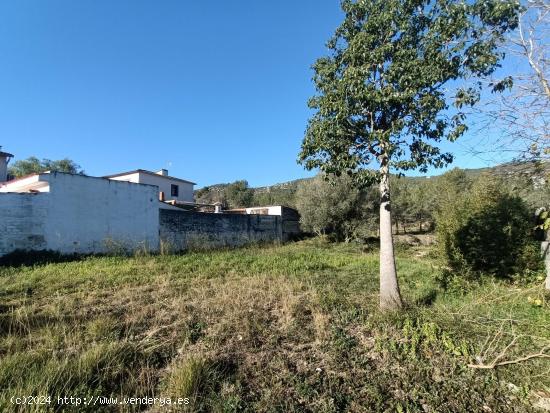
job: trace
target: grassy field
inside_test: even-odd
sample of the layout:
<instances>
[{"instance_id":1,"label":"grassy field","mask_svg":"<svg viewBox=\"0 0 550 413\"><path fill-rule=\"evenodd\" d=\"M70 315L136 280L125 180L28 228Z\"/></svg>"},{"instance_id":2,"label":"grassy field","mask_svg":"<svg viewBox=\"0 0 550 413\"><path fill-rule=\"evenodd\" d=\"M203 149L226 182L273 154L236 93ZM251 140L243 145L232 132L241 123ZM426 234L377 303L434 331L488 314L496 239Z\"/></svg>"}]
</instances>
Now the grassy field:
<instances>
[{"instance_id":1,"label":"grassy field","mask_svg":"<svg viewBox=\"0 0 550 413\"><path fill-rule=\"evenodd\" d=\"M0 267L0 411L83 411L344 412L522 412L544 407L550 397L550 358L537 357L491 369L474 369L469 364L513 361L538 352L550 342L550 297L544 293L542 280L535 275L521 284L487 281L462 292L444 292L435 281L440 271L435 255L426 247L398 248L398 269L407 309L399 314L380 314L377 310L378 268L377 251L353 244L330 244L317 239L285 245L169 256L95 257L69 262L17 267ZM156 405L133 404L83 405L83 399L99 401L96 397L160 398ZM12 396L50 396L49 404L13 405ZM158 403L166 397L188 398L189 404L161 407ZM58 397L81 397L79 406L58 404Z\"/></svg>"}]
</instances>

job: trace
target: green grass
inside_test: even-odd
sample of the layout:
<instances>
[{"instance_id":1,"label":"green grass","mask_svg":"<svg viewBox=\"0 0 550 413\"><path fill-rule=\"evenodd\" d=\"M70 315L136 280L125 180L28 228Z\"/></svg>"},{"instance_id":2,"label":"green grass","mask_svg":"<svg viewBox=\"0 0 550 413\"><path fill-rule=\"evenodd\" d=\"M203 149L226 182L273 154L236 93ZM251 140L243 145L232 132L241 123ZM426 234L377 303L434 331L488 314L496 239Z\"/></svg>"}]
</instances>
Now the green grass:
<instances>
[{"instance_id":1,"label":"green grass","mask_svg":"<svg viewBox=\"0 0 550 413\"><path fill-rule=\"evenodd\" d=\"M189 403L171 407L171 411L258 412L424 412L528 412L550 396L550 359L537 358L488 370L471 369L468 364L491 361L516 338L501 360L510 360L536 352L550 341L550 308L540 280L516 285L488 280L464 292L443 292L435 281L440 269L437 261L426 247L398 248L398 271L407 310L393 314L382 314L377 310L378 264L377 252L354 244L329 244L317 239L287 245L165 256L95 257L69 262L22 267L0 267L0 411L117 411L168 411L166 405L57 406L57 397L185 397ZM51 396L51 405L13 405L11 396Z\"/></svg>"}]
</instances>

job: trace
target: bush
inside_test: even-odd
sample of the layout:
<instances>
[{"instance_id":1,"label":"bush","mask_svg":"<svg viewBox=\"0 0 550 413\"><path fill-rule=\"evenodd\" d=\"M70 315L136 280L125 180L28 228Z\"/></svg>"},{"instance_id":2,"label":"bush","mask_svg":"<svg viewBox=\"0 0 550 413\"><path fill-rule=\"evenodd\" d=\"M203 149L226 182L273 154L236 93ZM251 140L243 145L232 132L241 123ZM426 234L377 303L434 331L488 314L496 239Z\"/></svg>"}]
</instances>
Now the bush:
<instances>
[{"instance_id":1,"label":"bush","mask_svg":"<svg viewBox=\"0 0 550 413\"><path fill-rule=\"evenodd\" d=\"M436 217L438 238L443 255L453 272L476 278L484 272L500 277L507 277L538 267L539 261L536 251L533 246L531 215L524 201L520 198L507 192L501 182L482 175L465 193L457 193L452 197L447 197L441 203Z\"/></svg>"}]
</instances>

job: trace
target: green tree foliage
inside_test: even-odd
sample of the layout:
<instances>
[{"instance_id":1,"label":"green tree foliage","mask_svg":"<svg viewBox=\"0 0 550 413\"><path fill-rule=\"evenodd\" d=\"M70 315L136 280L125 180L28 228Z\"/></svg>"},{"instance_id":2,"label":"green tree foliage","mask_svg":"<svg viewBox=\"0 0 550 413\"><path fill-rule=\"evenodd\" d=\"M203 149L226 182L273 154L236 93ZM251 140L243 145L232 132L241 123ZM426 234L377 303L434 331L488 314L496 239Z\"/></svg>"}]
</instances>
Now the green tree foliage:
<instances>
[{"instance_id":1,"label":"green tree foliage","mask_svg":"<svg viewBox=\"0 0 550 413\"><path fill-rule=\"evenodd\" d=\"M504 183L500 180L484 175L472 183L467 185L465 190L444 193L436 216L438 238L442 253L453 273L471 277L476 277L484 273L492 274L501 277L509 277L528 269L535 269L538 264L537 251L533 241L532 213L521 198L508 192ZM456 172L448 177L448 181L460 182L461 176L460 172Z\"/></svg>"},{"instance_id":2,"label":"green tree foliage","mask_svg":"<svg viewBox=\"0 0 550 413\"><path fill-rule=\"evenodd\" d=\"M313 67L315 72L314 81L319 94L310 99L309 106L316 111L309 123L299 158L309 169L318 168L328 173L349 173L360 183L370 183L375 178L379 178L379 171L364 167L375 161L385 161L394 169L419 169L424 172L430 165L442 166L451 161L452 156L431 145L445 138L453 140L465 132L464 115L459 109L479 101L480 83L473 83L467 88L457 86L450 96L447 91L457 84L454 80L491 74L497 67L502 54L495 46L505 32L516 26L519 5L514 1L480 0L473 2L450 0L360 0L355 2L346 0L342 4L345 15L344 21L328 44L332 55L318 59ZM449 116L449 96L454 104L453 116Z\"/></svg>"},{"instance_id":3,"label":"green tree foliage","mask_svg":"<svg viewBox=\"0 0 550 413\"><path fill-rule=\"evenodd\" d=\"M516 1L486 0L465 1L453 0L344 0L341 4L346 17L328 44L330 55L317 60L313 67L317 95L310 99L309 106L316 111L308 125L298 160L309 169L320 168L324 173L339 175L346 172L360 186L378 181L380 185L380 224L381 246L380 253L381 307L394 308L401 306L393 253L389 180L390 168L394 171L416 169L426 171L429 166L441 167L452 161L452 155L440 151L436 144L443 139L455 140L466 131L464 107L474 105L480 99L481 81L462 87L459 80L491 75L497 67L503 54L496 47L507 31L516 27L519 5ZM451 111L450 102L455 106Z\"/></svg>"},{"instance_id":4,"label":"green tree foliage","mask_svg":"<svg viewBox=\"0 0 550 413\"><path fill-rule=\"evenodd\" d=\"M327 235L334 240L343 241L348 241L369 236L374 232L377 225L377 217L376 210L378 206L378 200L373 191L360 190L351 185L351 179L345 176L329 181L319 175L313 179L301 182L298 188L295 201L301 217L302 230L319 235Z\"/></svg>"},{"instance_id":5,"label":"green tree foliage","mask_svg":"<svg viewBox=\"0 0 550 413\"><path fill-rule=\"evenodd\" d=\"M434 179L423 179L421 180L415 180L411 182L411 215L413 219L413 224L418 224L418 228L420 232L433 230L434 224L434 218L433 214L434 210L434 205L437 201L438 194L434 190Z\"/></svg>"},{"instance_id":6,"label":"green tree foliage","mask_svg":"<svg viewBox=\"0 0 550 413\"><path fill-rule=\"evenodd\" d=\"M536 210L535 221L535 226L536 238L542 241L546 240L550 231L550 213L548 208L543 207Z\"/></svg>"},{"instance_id":7,"label":"green tree foliage","mask_svg":"<svg viewBox=\"0 0 550 413\"><path fill-rule=\"evenodd\" d=\"M230 208L241 208L248 207L252 206L254 198L254 191L249 186L247 180L240 180L228 185L225 189L225 198Z\"/></svg>"},{"instance_id":8,"label":"green tree foliage","mask_svg":"<svg viewBox=\"0 0 550 413\"><path fill-rule=\"evenodd\" d=\"M20 160L15 162L10 166L8 171L9 175L17 178L20 177L35 173L39 173L47 171L51 171L64 172L74 174L84 174L84 172L80 166L70 159L66 158L59 160L39 159L35 157L30 157L24 160Z\"/></svg>"},{"instance_id":9,"label":"green tree foliage","mask_svg":"<svg viewBox=\"0 0 550 413\"><path fill-rule=\"evenodd\" d=\"M416 178L408 178L392 175L390 180L392 191L392 216L396 233L412 231L426 232L433 229L434 221L433 214L434 206L437 202L438 195L435 190L435 183L438 179Z\"/></svg>"},{"instance_id":10,"label":"green tree foliage","mask_svg":"<svg viewBox=\"0 0 550 413\"><path fill-rule=\"evenodd\" d=\"M440 222L437 216L443 208L452 208L452 206L455 202L468 194L472 186L473 180L465 171L459 168L455 168L450 171L435 179L433 189L437 195L436 200L433 206L437 223Z\"/></svg>"}]
</instances>

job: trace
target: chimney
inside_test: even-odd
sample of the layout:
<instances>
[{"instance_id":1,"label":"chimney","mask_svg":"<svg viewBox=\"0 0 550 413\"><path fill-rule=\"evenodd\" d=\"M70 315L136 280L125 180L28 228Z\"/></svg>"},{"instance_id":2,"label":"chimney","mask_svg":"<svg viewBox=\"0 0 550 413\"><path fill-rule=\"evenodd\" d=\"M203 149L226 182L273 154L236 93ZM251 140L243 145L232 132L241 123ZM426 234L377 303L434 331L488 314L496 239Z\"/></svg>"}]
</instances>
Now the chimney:
<instances>
[{"instance_id":1,"label":"chimney","mask_svg":"<svg viewBox=\"0 0 550 413\"><path fill-rule=\"evenodd\" d=\"M158 171L155 173L162 176L168 176L168 170L166 169L162 169Z\"/></svg>"},{"instance_id":2,"label":"chimney","mask_svg":"<svg viewBox=\"0 0 550 413\"><path fill-rule=\"evenodd\" d=\"M7 167L9 162L13 156L12 154L4 152L1 149L2 147L0 146L0 182L4 182L8 180L7 171Z\"/></svg>"}]
</instances>

